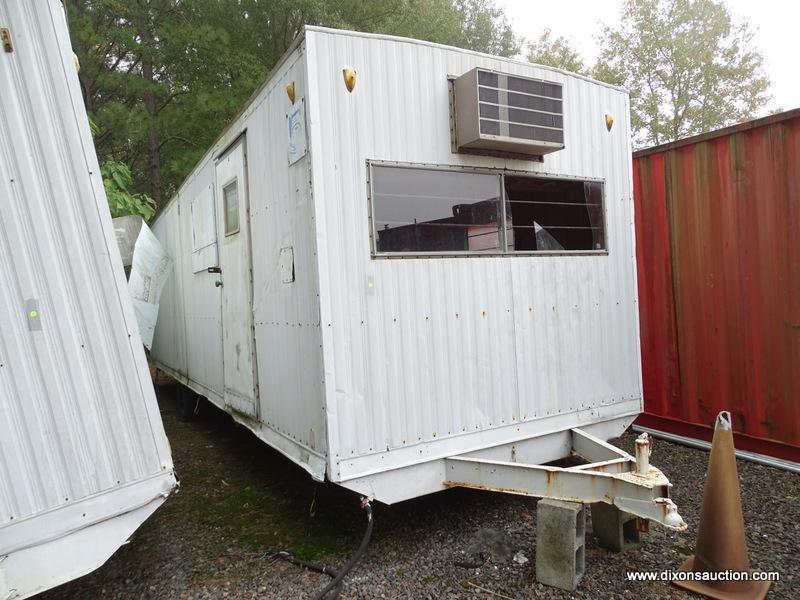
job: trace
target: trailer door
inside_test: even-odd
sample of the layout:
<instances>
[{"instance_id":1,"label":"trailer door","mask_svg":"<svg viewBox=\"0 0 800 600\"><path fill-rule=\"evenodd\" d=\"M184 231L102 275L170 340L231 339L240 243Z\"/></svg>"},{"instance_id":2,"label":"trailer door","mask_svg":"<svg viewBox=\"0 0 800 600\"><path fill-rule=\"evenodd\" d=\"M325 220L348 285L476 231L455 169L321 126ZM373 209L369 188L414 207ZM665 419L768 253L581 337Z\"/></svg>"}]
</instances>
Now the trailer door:
<instances>
[{"instance_id":1,"label":"trailer door","mask_svg":"<svg viewBox=\"0 0 800 600\"><path fill-rule=\"evenodd\" d=\"M246 155L246 142L244 135L218 159L216 166L216 179L220 237L219 244L221 277L218 285L222 285L222 331L225 406L252 417L257 417L256 387L252 301L252 279Z\"/></svg>"}]
</instances>

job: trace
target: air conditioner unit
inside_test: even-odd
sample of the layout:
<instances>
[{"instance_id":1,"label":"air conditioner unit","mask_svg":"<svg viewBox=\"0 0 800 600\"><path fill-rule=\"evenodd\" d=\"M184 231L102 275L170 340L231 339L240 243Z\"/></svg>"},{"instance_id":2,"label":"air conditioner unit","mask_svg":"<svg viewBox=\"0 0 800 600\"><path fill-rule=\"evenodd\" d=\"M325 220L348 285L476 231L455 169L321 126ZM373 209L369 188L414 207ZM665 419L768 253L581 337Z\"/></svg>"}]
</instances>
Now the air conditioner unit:
<instances>
[{"instance_id":1,"label":"air conditioner unit","mask_svg":"<svg viewBox=\"0 0 800 600\"><path fill-rule=\"evenodd\" d=\"M512 153L538 157L564 148L563 113L563 89L560 83L517 76L479 68L474 68L454 81L456 145L459 152L471 152L507 154Z\"/></svg>"}]
</instances>

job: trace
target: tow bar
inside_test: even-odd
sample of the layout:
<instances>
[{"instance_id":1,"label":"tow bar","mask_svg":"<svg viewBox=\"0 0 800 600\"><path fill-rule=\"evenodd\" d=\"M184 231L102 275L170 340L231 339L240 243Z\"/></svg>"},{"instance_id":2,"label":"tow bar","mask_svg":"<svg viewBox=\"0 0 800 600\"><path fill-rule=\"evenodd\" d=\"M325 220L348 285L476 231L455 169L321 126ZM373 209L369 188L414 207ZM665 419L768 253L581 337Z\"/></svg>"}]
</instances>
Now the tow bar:
<instances>
[{"instance_id":1,"label":"tow bar","mask_svg":"<svg viewBox=\"0 0 800 600\"><path fill-rule=\"evenodd\" d=\"M571 432L571 453L586 460L586 464L570 467L557 467L456 456L446 458L446 486L472 488L580 503L608 503L640 518L639 529L646 532L649 519L673 530L684 531L687 527L670 496L671 483L661 471L649 464L653 440L644 432L635 442L635 457L614 446L575 427Z\"/></svg>"}]
</instances>

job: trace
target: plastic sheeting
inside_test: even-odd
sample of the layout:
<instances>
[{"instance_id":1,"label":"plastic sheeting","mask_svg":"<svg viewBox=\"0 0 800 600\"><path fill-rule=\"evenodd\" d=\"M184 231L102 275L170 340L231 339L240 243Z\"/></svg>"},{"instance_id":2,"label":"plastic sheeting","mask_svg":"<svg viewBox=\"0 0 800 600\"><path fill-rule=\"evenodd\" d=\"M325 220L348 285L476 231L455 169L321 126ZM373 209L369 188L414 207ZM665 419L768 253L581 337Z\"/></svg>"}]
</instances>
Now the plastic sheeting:
<instances>
[{"instance_id":1,"label":"plastic sheeting","mask_svg":"<svg viewBox=\"0 0 800 600\"><path fill-rule=\"evenodd\" d=\"M134 245L132 267L129 279L129 292L132 302L142 341L147 349L151 349L158 312L158 306L161 293L171 268L172 261L161 244L146 224L142 223L141 229Z\"/></svg>"},{"instance_id":2,"label":"plastic sheeting","mask_svg":"<svg viewBox=\"0 0 800 600\"><path fill-rule=\"evenodd\" d=\"M134 247L144 221L141 216L135 215L126 215L128 216L117 217L112 220L117 241L124 267L127 268L132 266Z\"/></svg>"},{"instance_id":3,"label":"plastic sheeting","mask_svg":"<svg viewBox=\"0 0 800 600\"><path fill-rule=\"evenodd\" d=\"M534 221L534 227L537 250L550 251L563 251L564 247L543 227L538 222Z\"/></svg>"}]
</instances>

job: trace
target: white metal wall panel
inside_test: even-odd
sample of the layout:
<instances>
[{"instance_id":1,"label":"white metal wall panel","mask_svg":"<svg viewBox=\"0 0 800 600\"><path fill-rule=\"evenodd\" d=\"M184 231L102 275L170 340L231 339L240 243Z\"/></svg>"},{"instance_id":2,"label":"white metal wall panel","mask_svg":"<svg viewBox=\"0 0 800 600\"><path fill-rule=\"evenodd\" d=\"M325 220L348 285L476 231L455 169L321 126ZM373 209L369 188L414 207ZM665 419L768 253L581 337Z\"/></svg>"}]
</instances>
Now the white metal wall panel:
<instances>
[{"instance_id":1,"label":"white metal wall panel","mask_svg":"<svg viewBox=\"0 0 800 600\"><path fill-rule=\"evenodd\" d=\"M324 462L312 457L326 455L325 414L323 405L321 343L313 203L310 186L310 166L307 156L288 166L287 114L290 102L285 91L286 84L294 82L297 100L306 97L304 47L300 45L288 54L265 85L198 164L153 228L161 241L175 235L175 227L168 213L180 204L181 220L189 211L189 201L202 189L215 183L214 166L216 158L243 132L247 132L247 171L253 265L253 306L242 305L242 310L253 310L256 344L260 423L246 422L253 431L320 477L324 474ZM219 308L218 291L213 282L219 276L202 272L192 273L191 264L184 262L177 274L183 283L182 301L186 317L186 343L189 354L188 376L191 385L200 391L221 390L210 378L210 369L222 367L221 331L204 317L191 320L199 305ZM154 346L154 353L159 361L186 377L188 369L176 366L178 359L174 349ZM294 281L285 283L281 274L281 249L292 247ZM177 314L159 319L155 333L179 331L183 326L172 321L182 318ZM174 251L188 258L192 248L187 236ZM204 352L203 368L195 367L191 354ZM210 398L220 405L222 399L210 393ZM182 231L190 237L191 231L188 224Z\"/></svg>"},{"instance_id":2,"label":"white metal wall panel","mask_svg":"<svg viewBox=\"0 0 800 600\"><path fill-rule=\"evenodd\" d=\"M11 28L13 51L0 53L0 175L3 203L0 213L0 475L0 556L8 555L0 567L0 580L12 582L29 576L14 570L16 557L40 545L114 516L163 498L173 485L172 463L135 320L78 83L61 3L17 1L0 3L0 25ZM67 576L42 564L37 585L58 583ZM87 552L63 569L96 567L94 553ZM0 583L0 595L24 595L32 590L4 590ZM118 500L96 503L110 493ZM111 528L104 535L123 535Z\"/></svg>"},{"instance_id":3,"label":"white metal wall panel","mask_svg":"<svg viewBox=\"0 0 800 600\"><path fill-rule=\"evenodd\" d=\"M225 407L251 418L258 418L255 365L256 359L252 305L252 263L250 237L248 181L246 163L246 136L242 136L218 158L215 165L216 191L218 206L218 228L221 233L219 244L221 274L222 318L223 374Z\"/></svg>"},{"instance_id":4,"label":"white metal wall panel","mask_svg":"<svg viewBox=\"0 0 800 600\"><path fill-rule=\"evenodd\" d=\"M186 372L187 358L186 335L184 316L183 289L183 279L180 275L183 269L184 258L180 252L181 244L181 235L178 205L174 204L163 211L158 220L153 223L151 228L154 234L158 238L172 262L172 271L168 276L161 295L158 314L151 352L152 358L164 362L177 371Z\"/></svg>"},{"instance_id":5,"label":"white metal wall panel","mask_svg":"<svg viewBox=\"0 0 800 600\"><path fill-rule=\"evenodd\" d=\"M287 115L291 105L285 90L287 84L294 83L297 101L305 101L307 95L305 55L302 45L273 76L258 107L247 120L252 242L253 246L254 314L258 360L259 387L263 420L282 434L316 452L326 455L325 418L323 406L321 344L313 203L310 186L310 168L307 155L289 166ZM281 250L291 247L294 266L294 282L284 283L281 271Z\"/></svg>"},{"instance_id":6,"label":"white metal wall panel","mask_svg":"<svg viewBox=\"0 0 800 600\"><path fill-rule=\"evenodd\" d=\"M192 228L192 269L194 273L208 268L218 266L218 253L215 197L213 185L208 185L199 191L190 204Z\"/></svg>"},{"instance_id":7,"label":"white metal wall panel","mask_svg":"<svg viewBox=\"0 0 800 600\"><path fill-rule=\"evenodd\" d=\"M182 288L182 312L185 323L186 371L181 371L194 380L200 382L212 393L223 394L223 365L220 349L222 337L221 290L214 283L221 278L219 274L209 273L206 268L196 272L192 247L193 231L191 203L208 192L209 187L214 188L213 164L207 164L204 171L205 176L190 181L177 204L178 216L177 229L180 233L180 270L176 272L176 279L180 279ZM218 243L213 251L218 255ZM211 197L216 202L215 193Z\"/></svg>"},{"instance_id":8,"label":"white metal wall panel","mask_svg":"<svg viewBox=\"0 0 800 600\"><path fill-rule=\"evenodd\" d=\"M630 169L627 95L622 91L552 69L414 41L310 28L305 36L309 55L310 115L328 423L331 454L344 458L373 456L386 469L411 460L414 453L388 451L419 445L419 456L445 437L450 454L475 445L484 431L511 426L509 436L541 417L574 412L576 424L598 419L598 407L609 405L628 415L641 404ZM503 257L370 259L366 161L370 159L448 165L491 167L604 179L608 255ZM564 84L566 149L546 156L543 163L451 153L447 76L457 76L477 66ZM362 473L357 460L342 465L331 459L332 478L345 479ZM357 70L356 90L348 94L341 79L343 66ZM615 117L614 129L606 131L605 113Z\"/></svg>"},{"instance_id":9,"label":"white metal wall panel","mask_svg":"<svg viewBox=\"0 0 800 600\"><path fill-rule=\"evenodd\" d=\"M164 290L151 353L154 359L176 373L192 380L203 394L222 404L223 380L221 302L221 290L214 285L221 275L207 271L209 264L196 271L197 260L194 204L210 196L213 200L214 172L213 163L205 159L200 168L185 182L176 198L166 207L153 224L153 231L173 261L173 271ZM207 250L212 247L216 256L216 242L208 245L209 237L199 243ZM216 223L205 223L206 234L211 226L216 233ZM207 211L204 219L213 218L216 212ZM165 310L164 305L168 301L169 305Z\"/></svg>"}]
</instances>

